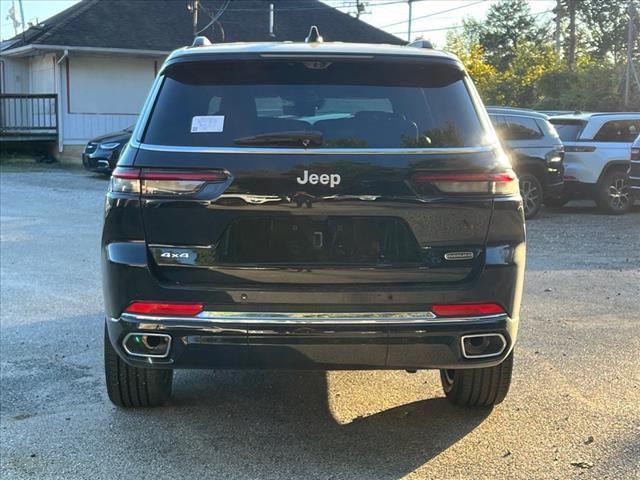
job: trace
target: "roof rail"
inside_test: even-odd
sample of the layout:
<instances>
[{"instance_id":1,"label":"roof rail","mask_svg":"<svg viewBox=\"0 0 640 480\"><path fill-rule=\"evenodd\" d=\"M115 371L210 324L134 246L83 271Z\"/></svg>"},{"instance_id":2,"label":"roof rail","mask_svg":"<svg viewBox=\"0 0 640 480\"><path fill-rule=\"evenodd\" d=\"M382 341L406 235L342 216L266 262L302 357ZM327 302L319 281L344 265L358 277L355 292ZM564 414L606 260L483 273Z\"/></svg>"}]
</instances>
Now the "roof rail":
<instances>
[{"instance_id":1,"label":"roof rail","mask_svg":"<svg viewBox=\"0 0 640 480\"><path fill-rule=\"evenodd\" d=\"M415 48L434 49L433 45L430 41L422 39L411 42L407 46Z\"/></svg>"},{"instance_id":2,"label":"roof rail","mask_svg":"<svg viewBox=\"0 0 640 480\"><path fill-rule=\"evenodd\" d=\"M212 42L205 36L196 36L191 46L192 47L211 46Z\"/></svg>"}]
</instances>

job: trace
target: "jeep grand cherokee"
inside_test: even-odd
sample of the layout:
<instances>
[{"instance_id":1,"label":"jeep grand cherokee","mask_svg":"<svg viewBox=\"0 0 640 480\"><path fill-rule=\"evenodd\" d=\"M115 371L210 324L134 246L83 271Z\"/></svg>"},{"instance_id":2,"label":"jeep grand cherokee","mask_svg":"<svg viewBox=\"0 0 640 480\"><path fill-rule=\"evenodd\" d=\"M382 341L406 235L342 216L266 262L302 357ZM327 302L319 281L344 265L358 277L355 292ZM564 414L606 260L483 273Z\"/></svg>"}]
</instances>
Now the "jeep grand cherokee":
<instances>
[{"instance_id":1,"label":"jeep grand cherokee","mask_svg":"<svg viewBox=\"0 0 640 480\"><path fill-rule=\"evenodd\" d=\"M123 408L162 405L170 396L174 368L245 369L438 369L447 398L468 407L501 403L509 388L519 316L525 257L525 230L518 180L499 145L486 112L461 62L454 56L428 48L332 43L207 44L201 41L170 54L155 81L131 139L120 158L107 195L102 247L106 322L104 347L107 388L110 399Z\"/></svg>"}]
</instances>

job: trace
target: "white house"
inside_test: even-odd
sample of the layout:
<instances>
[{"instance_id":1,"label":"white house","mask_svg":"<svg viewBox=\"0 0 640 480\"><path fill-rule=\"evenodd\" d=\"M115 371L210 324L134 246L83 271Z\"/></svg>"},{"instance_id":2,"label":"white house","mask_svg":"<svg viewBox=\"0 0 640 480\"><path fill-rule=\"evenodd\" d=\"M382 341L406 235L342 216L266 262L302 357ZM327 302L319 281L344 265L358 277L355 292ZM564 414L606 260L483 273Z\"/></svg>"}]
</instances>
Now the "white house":
<instances>
[{"instance_id":1,"label":"white house","mask_svg":"<svg viewBox=\"0 0 640 480\"><path fill-rule=\"evenodd\" d=\"M0 123L3 141L8 138L34 140L39 138L56 141L59 153L75 156L88 140L99 135L123 129L135 122L151 83L167 54L172 50L191 43L193 36L193 18L185 0L85 0L29 29L24 33L2 43L0 47ZM325 40L399 44L401 40L315 0L235 0L224 12L220 20L209 25L210 19L224 3L220 0L200 0L198 29L208 27L200 33L215 41L267 41L304 40L310 25L318 25Z\"/></svg>"}]
</instances>

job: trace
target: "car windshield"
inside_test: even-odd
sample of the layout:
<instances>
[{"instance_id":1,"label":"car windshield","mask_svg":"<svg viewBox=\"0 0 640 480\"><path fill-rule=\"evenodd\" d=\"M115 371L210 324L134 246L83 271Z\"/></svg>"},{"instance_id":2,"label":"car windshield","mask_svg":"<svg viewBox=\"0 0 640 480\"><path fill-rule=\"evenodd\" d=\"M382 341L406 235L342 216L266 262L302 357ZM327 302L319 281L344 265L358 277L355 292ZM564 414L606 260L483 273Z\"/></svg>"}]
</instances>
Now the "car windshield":
<instances>
[{"instance_id":1,"label":"car windshield","mask_svg":"<svg viewBox=\"0 0 640 480\"><path fill-rule=\"evenodd\" d=\"M242 62L201 62L175 65L167 71L143 139L148 144L187 146L238 147L250 145L254 147L344 148L423 148L476 146L486 144L485 131L476 111L463 74L458 68L449 65L422 63L386 65L382 63L246 61Z\"/></svg>"},{"instance_id":2,"label":"car windshield","mask_svg":"<svg viewBox=\"0 0 640 480\"><path fill-rule=\"evenodd\" d=\"M562 141L573 141L577 140L578 136L582 130L586 122L579 120L551 119L551 122L555 128Z\"/></svg>"}]
</instances>

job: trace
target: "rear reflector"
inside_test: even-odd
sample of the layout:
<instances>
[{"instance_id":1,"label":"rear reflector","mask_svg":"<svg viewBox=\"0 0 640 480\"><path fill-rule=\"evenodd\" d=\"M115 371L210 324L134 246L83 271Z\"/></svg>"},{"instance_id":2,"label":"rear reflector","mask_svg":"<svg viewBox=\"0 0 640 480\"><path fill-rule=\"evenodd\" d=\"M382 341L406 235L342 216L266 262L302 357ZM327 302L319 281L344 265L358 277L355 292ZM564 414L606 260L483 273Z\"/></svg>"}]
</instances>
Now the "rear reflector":
<instances>
[{"instance_id":1,"label":"rear reflector","mask_svg":"<svg viewBox=\"0 0 640 480\"><path fill-rule=\"evenodd\" d=\"M159 170L145 170L117 167L112 174L111 191L122 193L140 193L151 196L166 195L184 195L193 194L199 191L208 183L220 183L228 180L228 174L223 171L181 171Z\"/></svg>"},{"instance_id":2,"label":"rear reflector","mask_svg":"<svg viewBox=\"0 0 640 480\"><path fill-rule=\"evenodd\" d=\"M510 195L518 192L519 188L517 176L511 169L504 172L494 173L446 173L442 174L428 173L417 173L413 178L413 182L419 188L431 185L440 191L445 193L478 194Z\"/></svg>"},{"instance_id":3,"label":"rear reflector","mask_svg":"<svg viewBox=\"0 0 640 480\"><path fill-rule=\"evenodd\" d=\"M125 310L126 313L133 313L153 315L186 316L193 316L199 314L205 307L201 304L179 303L160 303L144 301L132 302Z\"/></svg>"},{"instance_id":4,"label":"rear reflector","mask_svg":"<svg viewBox=\"0 0 640 480\"><path fill-rule=\"evenodd\" d=\"M473 316L492 315L505 313L504 309L499 305L495 303L478 303L476 304L446 304L432 305L431 311L440 317L450 317L459 316L463 317L468 316Z\"/></svg>"}]
</instances>

